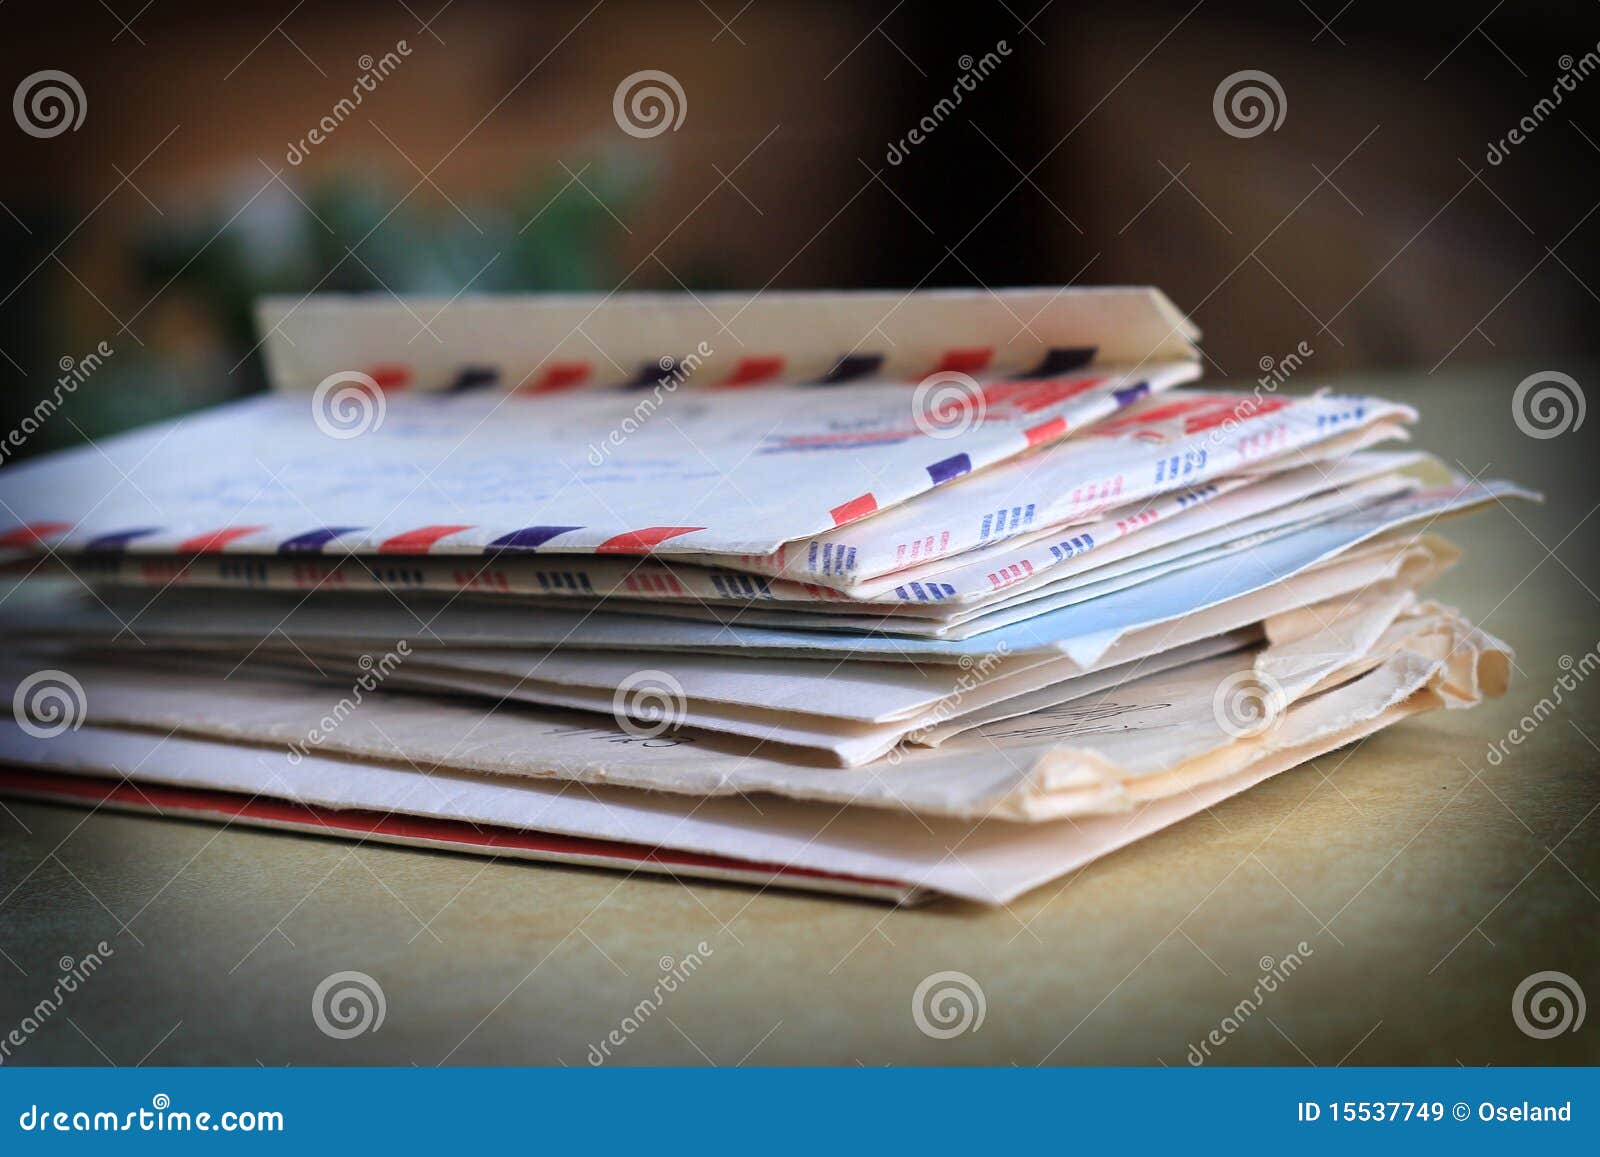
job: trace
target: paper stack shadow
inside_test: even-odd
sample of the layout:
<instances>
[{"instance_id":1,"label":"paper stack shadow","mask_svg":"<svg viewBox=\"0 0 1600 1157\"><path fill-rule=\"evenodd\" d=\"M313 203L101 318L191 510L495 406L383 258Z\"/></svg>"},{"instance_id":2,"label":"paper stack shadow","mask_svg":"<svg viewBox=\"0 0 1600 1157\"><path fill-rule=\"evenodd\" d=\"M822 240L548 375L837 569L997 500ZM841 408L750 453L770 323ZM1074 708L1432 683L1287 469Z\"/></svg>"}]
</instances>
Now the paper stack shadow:
<instances>
[{"instance_id":1,"label":"paper stack shadow","mask_svg":"<svg viewBox=\"0 0 1600 1157\"><path fill-rule=\"evenodd\" d=\"M1195 332L1163 296L1146 288L956 292L268 300L259 310L272 393L8 468L0 478L0 542L10 583L0 604L0 687L15 707L0 731L0 793L513 857L702 876L905 901L940 894L996 905L1314 757L1425 710L1467 707L1506 688L1509 648L1418 591L1458 556L1434 528L1444 517L1529 494L1508 483L1463 480L1404 444L1414 411L1378 398L1287 389L1288 369L1241 393L1199 389Z\"/></svg>"}]
</instances>

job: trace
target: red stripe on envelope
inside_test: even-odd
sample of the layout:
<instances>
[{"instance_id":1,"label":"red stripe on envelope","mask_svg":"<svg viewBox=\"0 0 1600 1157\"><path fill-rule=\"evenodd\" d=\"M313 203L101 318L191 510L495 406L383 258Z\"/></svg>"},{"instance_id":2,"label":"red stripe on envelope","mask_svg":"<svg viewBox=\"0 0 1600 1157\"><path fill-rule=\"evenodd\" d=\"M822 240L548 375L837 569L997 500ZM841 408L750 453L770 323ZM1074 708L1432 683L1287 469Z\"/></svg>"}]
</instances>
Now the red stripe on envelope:
<instances>
[{"instance_id":1,"label":"red stripe on envelope","mask_svg":"<svg viewBox=\"0 0 1600 1157\"><path fill-rule=\"evenodd\" d=\"M875 512L878 508L874 496L868 493L832 509L830 513L836 526L857 520Z\"/></svg>"},{"instance_id":2,"label":"red stripe on envelope","mask_svg":"<svg viewBox=\"0 0 1600 1157\"><path fill-rule=\"evenodd\" d=\"M22 547L40 545L45 539L57 536L71 529L72 524L63 522L41 522L16 527L0 535L0 547Z\"/></svg>"},{"instance_id":3,"label":"red stripe on envelope","mask_svg":"<svg viewBox=\"0 0 1600 1157\"><path fill-rule=\"evenodd\" d=\"M645 554L665 540L705 528L698 526L667 526L646 528L617 535L599 544L595 549L596 553Z\"/></svg>"},{"instance_id":4,"label":"red stripe on envelope","mask_svg":"<svg viewBox=\"0 0 1600 1157\"><path fill-rule=\"evenodd\" d=\"M976 348L953 349L946 352L933 372L975 373L985 368L992 361L994 350L990 347L978 347Z\"/></svg>"},{"instance_id":5,"label":"red stripe on envelope","mask_svg":"<svg viewBox=\"0 0 1600 1157\"><path fill-rule=\"evenodd\" d=\"M386 392L404 390L412 381L412 372L410 367L402 364L391 364L387 363L373 366L368 369L367 374L381 390Z\"/></svg>"},{"instance_id":6,"label":"red stripe on envelope","mask_svg":"<svg viewBox=\"0 0 1600 1157\"><path fill-rule=\"evenodd\" d=\"M750 385L773 379L781 373L785 365L785 358L781 355L749 356L741 358L728 378L721 384L725 387L734 387Z\"/></svg>"},{"instance_id":7,"label":"red stripe on envelope","mask_svg":"<svg viewBox=\"0 0 1600 1157\"><path fill-rule=\"evenodd\" d=\"M471 528L471 524L464 525L434 525L421 527L389 538L380 543L378 547L379 553L392 554L414 554L427 553L434 543L447 536Z\"/></svg>"},{"instance_id":8,"label":"red stripe on envelope","mask_svg":"<svg viewBox=\"0 0 1600 1157\"><path fill-rule=\"evenodd\" d=\"M625 586L630 590L644 592L682 594L684 589L678 579L670 574L658 574L636 572L628 574L625 580Z\"/></svg>"},{"instance_id":9,"label":"red stripe on envelope","mask_svg":"<svg viewBox=\"0 0 1600 1157\"><path fill-rule=\"evenodd\" d=\"M592 363L584 361L550 363L536 378L530 375L519 388L518 392L538 394L556 392L579 386L589 378L593 371Z\"/></svg>"},{"instance_id":10,"label":"red stripe on envelope","mask_svg":"<svg viewBox=\"0 0 1600 1157\"><path fill-rule=\"evenodd\" d=\"M221 551L229 543L237 539L267 529L263 526L244 526L220 529L189 538L179 543L175 549L177 553L205 553Z\"/></svg>"},{"instance_id":11,"label":"red stripe on envelope","mask_svg":"<svg viewBox=\"0 0 1600 1157\"><path fill-rule=\"evenodd\" d=\"M1068 426L1066 419L1060 416L1024 430L1024 434L1030 447L1060 438L1067 432Z\"/></svg>"},{"instance_id":12,"label":"red stripe on envelope","mask_svg":"<svg viewBox=\"0 0 1600 1157\"><path fill-rule=\"evenodd\" d=\"M1067 376L1045 379L1029 379L984 384L983 400L991 410L1003 406L1022 414L1027 414L1055 406L1093 390L1111 379L1102 375L1090 376Z\"/></svg>"}]
</instances>

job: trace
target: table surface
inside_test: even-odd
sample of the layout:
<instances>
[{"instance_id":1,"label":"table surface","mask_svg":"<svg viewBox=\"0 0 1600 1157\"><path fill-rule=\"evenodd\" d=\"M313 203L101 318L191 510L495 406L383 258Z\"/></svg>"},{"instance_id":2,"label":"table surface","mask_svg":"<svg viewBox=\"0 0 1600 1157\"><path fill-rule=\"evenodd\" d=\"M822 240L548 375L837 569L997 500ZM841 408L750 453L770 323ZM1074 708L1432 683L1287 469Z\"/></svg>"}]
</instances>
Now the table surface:
<instances>
[{"instance_id":1,"label":"table surface","mask_svg":"<svg viewBox=\"0 0 1600 1157\"><path fill-rule=\"evenodd\" d=\"M585 1064L614 1029L613 1062L632 1064L1169 1064L1206 1064L1498 1064L1600 1062L1600 1009L1577 1031L1539 1040L1513 1020L1513 992L1531 974L1558 970L1600 1000L1600 678L1577 688L1495 767L1486 751L1551 691L1565 667L1600 645L1593 440L1585 428L1546 441L1525 436L1511 420L1511 392L1526 373L1513 370L1377 376L1339 384L1412 402L1424 411L1416 441L1472 473L1512 478L1548 493L1547 504L1496 508L1446 528L1467 556L1433 591L1515 646L1518 672L1510 695L1471 712L1433 713L1326 756L997 910L947 901L912 909L734 886L510 862L10 801L0 815L0 1039L53 990L59 961L107 945L105 964L4 1059L10 1064ZM312 1020L313 991L326 976L351 969L376 978L386 999L381 1028L350 1039L330 1039ZM911 1014L917 984L939 971L965 972L983 993L982 1026L943 1040L922 1033ZM637 1006L654 991L665 956L680 961L704 942L702 967L633 1024ZM1293 952L1299 966L1282 982L1261 981Z\"/></svg>"}]
</instances>

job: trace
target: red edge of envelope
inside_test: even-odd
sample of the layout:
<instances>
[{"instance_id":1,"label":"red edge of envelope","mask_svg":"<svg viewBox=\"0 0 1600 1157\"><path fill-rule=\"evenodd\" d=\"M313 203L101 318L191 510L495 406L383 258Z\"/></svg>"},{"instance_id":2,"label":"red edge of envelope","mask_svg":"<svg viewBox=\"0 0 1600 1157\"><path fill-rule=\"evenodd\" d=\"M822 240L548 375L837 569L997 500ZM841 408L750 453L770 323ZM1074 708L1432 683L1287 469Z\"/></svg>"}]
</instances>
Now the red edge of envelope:
<instances>
[{"instance_id":1,"label":"red edge of envelope","mask_svg":"<svg viewBox=\"0 0 1600 1157\"><path fill-rule=\"evenodd\" d=\"M907 903L924 897L918 888L901 882L640 845L435 818L328 808L210 789L196 789L0 766L0 794L74 805L82 805L227 824L237 823L322 835L477 854L707 878L877 898Z\"/></svg>"}]
</instances>

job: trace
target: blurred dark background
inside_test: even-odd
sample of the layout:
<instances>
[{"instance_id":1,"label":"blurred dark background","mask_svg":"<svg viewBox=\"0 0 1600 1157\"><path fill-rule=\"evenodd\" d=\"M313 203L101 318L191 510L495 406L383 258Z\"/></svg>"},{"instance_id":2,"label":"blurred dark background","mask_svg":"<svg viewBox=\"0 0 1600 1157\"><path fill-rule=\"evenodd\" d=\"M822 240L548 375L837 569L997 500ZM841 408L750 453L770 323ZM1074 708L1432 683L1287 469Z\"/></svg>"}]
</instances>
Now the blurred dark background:
<instances>
[{"instance_id":1,"label":"blurred dark background","mask_svg":"<svg viewBox=\"0 0 1600 1157\"><path fill-rule=\"evenodd\" d=\"M103 341L111 351L18 456L261 388L247 305L261 291L415 292L1157 283L1202 326L1210 377L1254 378L1258 363L1308 343L1317 379L1358 371L1410 369L1448 389L1449 374L1487 365L1562 369L1594 362L1600 187L1600 74L1600 4L1381 4L1367 0L1298 2L982 0L956 5L749 0L510 2L255 0L9 0L0 7L0 80L9 95L41 69L67 73L83 90L79 127L46 138L25 133L16 101L0 130L0 378L7 429ZM612 109L618 84L641 69L668 72L683 90L682 124L647 139L622 131ZM1219 84L1242 69L1269 73L1284 93L1279 127L1243 138L1224 131L1213 110ZM1536 118L1522 143L1503 144L1524 117ZM306 137L328 115L337 125L320 144ZM334 111L368 77L359 108ZM907 133L932 116L924 141L906 146ZM960 106L934 110L960 88Z\"/></svg>"}]
</instances>

